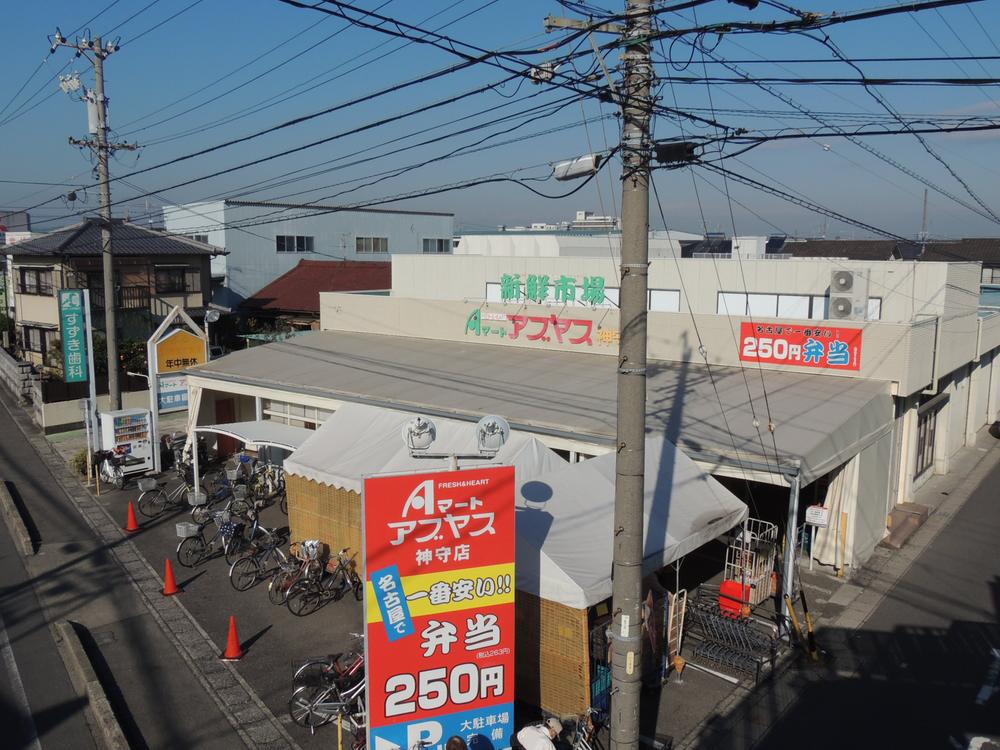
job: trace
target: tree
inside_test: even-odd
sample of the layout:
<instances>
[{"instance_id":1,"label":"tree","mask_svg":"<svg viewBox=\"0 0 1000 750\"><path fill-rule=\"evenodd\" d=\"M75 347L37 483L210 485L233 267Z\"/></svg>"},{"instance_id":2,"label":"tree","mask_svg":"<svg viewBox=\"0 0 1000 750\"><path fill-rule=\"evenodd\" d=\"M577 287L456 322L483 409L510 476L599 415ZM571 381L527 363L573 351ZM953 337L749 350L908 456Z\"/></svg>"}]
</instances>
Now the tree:
<instances>
[{"instance_id":1,"label":"tree","mask_svg":"<svg viewBox=\"0 0 1000 750\"><path fill-rule=\"evenodd\" d=\"M126 372L146 373L147 369L147 356L146 341L140 340L128 340L120 343L119 348L119 356L122 367Z\"/></svg>"}]
</instances>

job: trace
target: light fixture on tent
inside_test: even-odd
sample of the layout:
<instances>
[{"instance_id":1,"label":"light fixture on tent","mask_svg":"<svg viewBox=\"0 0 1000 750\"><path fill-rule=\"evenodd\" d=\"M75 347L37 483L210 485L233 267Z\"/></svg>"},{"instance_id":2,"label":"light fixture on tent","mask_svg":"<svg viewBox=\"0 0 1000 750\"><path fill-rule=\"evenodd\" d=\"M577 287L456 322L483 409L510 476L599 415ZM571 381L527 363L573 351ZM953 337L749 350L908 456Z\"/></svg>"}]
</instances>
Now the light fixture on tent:
<instances>
[{"instance_id":1,"label":"light fixture on tent","mask_svg":"<svg viewBox=\"0 0 1000 750\"><path fill-rule=\"evenodd\" d=\"M481 453L494 456L507 441L510 433L510 426L504 418L494 415L489 415L484 417L478 422L476 427L477 445Z\"/></svg>"},{"instance_id":2,"label":"light fixture on tent","mask_svg":"<svg viewBox=\"0 0 1000 750\"><path fill-rule=\"evenodd\" d=\"M427 450L433 443L438 435L432 419L419 415L412 418L401 427L401 436L412 458L449 459L452 470L458 470L458 459L477 460L492 460L508 439L510 434L510 427L507 421L502 417L491 415L482 418L475 427L477 453L432 453Z\"/></svg>"},{"instance_id":3,"label":"light fixture on tent","mask_svg":"<svg viewBox=\"0 0 1000 750\"><path fill-rule=\"evenodd\" d=\"M404 443L411 452L416 451L426 451L436 439L436 428L433 422L428 418L418 415L402 426L402 436Z\"/></svg>"}]
</instances>

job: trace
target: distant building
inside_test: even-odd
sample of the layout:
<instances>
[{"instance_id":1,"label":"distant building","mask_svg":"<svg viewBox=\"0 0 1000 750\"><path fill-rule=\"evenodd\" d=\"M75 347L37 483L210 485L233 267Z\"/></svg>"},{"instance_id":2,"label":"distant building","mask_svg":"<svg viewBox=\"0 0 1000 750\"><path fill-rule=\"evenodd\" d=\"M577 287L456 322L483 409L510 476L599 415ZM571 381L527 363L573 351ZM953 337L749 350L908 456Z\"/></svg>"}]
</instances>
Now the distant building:
<instances>
[{"instance_id":1,"label":"distant building","mask_svg":"<svg viewBox=\"0 0 1000 750\"><path fill-rule=\"evenodd\" d=\"M621 255L621 234L619 230L541 230L524 228L520 230L509 229L495 232L461 234L454 250L455 255L506 256L515 257L562 257L567 256L617 258ZM685 243L699 241L701 235L672 231L650 231L649 236L649 254L651 258L673 257L680 253Z\"/></svg>"},{"instance_id":2,"label":"distant building","mask_svg":"<svg viewBox=\"0 0 1000 750\"><path fill-rule=\"evenodd\" d=\"M610 230L619 228L620 222L619 217L603 216L599 216L589 211L577 211L575 219L570 223L570 229L575 230Z\"/></svg>"},{"instance_id":3,"label":"distant building","mask_svg":"<svg viewBox=\"0 0 1000 750\"><path fill-rule=\"evenodd\" d=\"M213 301L225 307L233 307L297 265L301 259L316 260L387 261L392 254L451 253L453 243L454 214L446 213L246 201L228 199L215 201L162 207L167 232L183 235L226 249L229 255L212 260L212 273L215 289Z\"/></svg>"}]
</instances>

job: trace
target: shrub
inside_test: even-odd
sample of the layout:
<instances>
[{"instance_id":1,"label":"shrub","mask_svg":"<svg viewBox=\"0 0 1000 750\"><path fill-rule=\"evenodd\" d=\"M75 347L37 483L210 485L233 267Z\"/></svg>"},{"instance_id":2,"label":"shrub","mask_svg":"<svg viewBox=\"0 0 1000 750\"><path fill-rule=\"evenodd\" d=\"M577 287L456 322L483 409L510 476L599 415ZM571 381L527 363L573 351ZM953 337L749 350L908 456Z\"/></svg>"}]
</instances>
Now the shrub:
<instances>
[{"instance_id":1,"label":"shrub","mask_svg":"<svg viewBox=\"0 0 1000 750\"><path fill-rule=\"evenodd\" d=\"M70 466L75 472L81 475L86 475L87 469L87 452L86 448L82 448L70 459Z\"/></svg>"}]
</instances>

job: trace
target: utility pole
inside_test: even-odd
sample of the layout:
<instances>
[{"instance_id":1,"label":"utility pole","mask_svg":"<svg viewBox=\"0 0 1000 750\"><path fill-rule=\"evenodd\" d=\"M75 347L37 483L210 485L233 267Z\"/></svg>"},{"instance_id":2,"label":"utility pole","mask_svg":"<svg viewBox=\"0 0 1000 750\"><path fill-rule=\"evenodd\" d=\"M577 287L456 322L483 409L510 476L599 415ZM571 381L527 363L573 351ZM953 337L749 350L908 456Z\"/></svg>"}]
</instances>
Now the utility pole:
<instances>
[{"instance_id":1,"label":"utility pole","mask_svg":"<svg viewBox=\"0 0 1000 750\"><path fill-rule=\"evenodd\" d=\"M928 191L926 187L924 191L923 203L922 226L919 239L921 243L926 244L928 237Z\"/></svg>"},{"instance_id":2,"label":"utility pole","mask_svg":"<svg viewBox=\"0 0 1000 750\"><path fill-rule=\"evenodd\" d=\"M634 750L638 749L641 681L641 622L643 559L643 517L647 372L647 300L651 92L653 74L648 37L651 31L651 0L626 0L625 47L622 57L624 73L622 107L623 119L622 146L623 172L620 307L620 340L617 381L617 448L614 522L611 727L611 750Z\"/></svg>"},{"instance_id":3,"label":"utility pole","mask_svg":"<svg viewBox=\"0 0 1000 750\"><path fill-rule=\"evenodd\" d=\"M61 46L73 48L79 56L83 56L92 63L95 73L95 91L84 94L89 106L96 110L96 121L96 127L92 122L90 130L95 139L83 139L69 138L70 144L87 147L96 152L98 177L100 185L100 205L105 316L107 364L110 410L121 410L121 387L119 381L119 364L116 321L116 299L112 247L112 222L108 162L110 153L117 149L135 150L137 146L123 143L108 144L107 101L104 92L104 59L119 49L115 43L109 42L105 47L100 36L88 41L86 37L70 42L65 39L57 29L53 42L52 51Z\"/></svg>"},{"instance_id":4,"label":"utility pole","mask_svg":"<svg viewBox=\"0 0 1000 750\"><path fill-rule=\"evenodd\" d=\"M641 681L641 619L643 564L643 520L646 398L648 249L651 95L653 72L648 38L651 32L651 0L626 0L625 25L604 24L597 28L577 20L548 17L545 21L547 30L555 28L586 28L592 31L622 34L624 51L621 55L624 73L622 87L615 98L621 103L623 119L622 146L623 171L621 276L620 291L620 345L617 363L617 404L616 473L611 637L612 645L612 676L610 730L611 750L638 750Z\"/></svg>"}]
</instances>

